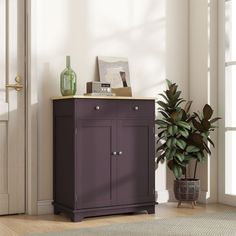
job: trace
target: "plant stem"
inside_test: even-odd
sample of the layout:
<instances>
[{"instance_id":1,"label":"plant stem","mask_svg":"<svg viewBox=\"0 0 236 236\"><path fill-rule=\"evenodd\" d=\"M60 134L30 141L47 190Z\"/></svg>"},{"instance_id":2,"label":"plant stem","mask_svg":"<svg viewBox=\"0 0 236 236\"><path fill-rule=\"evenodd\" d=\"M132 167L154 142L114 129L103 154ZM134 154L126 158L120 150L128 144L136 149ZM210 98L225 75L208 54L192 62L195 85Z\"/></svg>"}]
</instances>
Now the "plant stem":
<instances>
[{"instance_id":1,"label":"plant stem","mask_svg":"<svg viewBox=\"0 0 236 236\"><path fill-rule=\"evenodd\" d=\"M196 177L197 168L198 164L198 161L196 160L194 172L194 180Z\"/></svg>"}]
</instances>

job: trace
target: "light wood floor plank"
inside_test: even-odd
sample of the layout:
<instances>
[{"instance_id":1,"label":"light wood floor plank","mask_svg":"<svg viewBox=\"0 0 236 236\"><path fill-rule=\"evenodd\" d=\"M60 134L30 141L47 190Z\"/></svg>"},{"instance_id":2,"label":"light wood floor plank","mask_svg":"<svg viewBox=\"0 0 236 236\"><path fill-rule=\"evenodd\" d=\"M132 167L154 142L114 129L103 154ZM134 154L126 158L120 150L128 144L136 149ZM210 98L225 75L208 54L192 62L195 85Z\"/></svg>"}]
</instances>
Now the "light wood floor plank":
<instances>
[{"instance_id":1,"label":"light wood floor plank","mask_svg":"<svg viewBox=\"0 0 236 236\"><path fill-rule=\"evenodd\" d=\"M34 216L20 215L4 216L0 217L0 236L21 236L34 233L41 233L46 232L68 230L73 229L77 229L85 227L94 227L112 224L117 223L123 223L143 221L153 219L158 219L192 215L225 211L226 210L236 210L236 208L224 205L216 204L203 205L199 205L194 209L192 209L190 204L183 204L182 208L177 208L177 203L169 203L156 206L156 214L150 215L144 213L119 215L88 218L78 223L73 223L69 221L69 219L62 215L56 216L58 215Z\"/></svg>"}]
</instances>

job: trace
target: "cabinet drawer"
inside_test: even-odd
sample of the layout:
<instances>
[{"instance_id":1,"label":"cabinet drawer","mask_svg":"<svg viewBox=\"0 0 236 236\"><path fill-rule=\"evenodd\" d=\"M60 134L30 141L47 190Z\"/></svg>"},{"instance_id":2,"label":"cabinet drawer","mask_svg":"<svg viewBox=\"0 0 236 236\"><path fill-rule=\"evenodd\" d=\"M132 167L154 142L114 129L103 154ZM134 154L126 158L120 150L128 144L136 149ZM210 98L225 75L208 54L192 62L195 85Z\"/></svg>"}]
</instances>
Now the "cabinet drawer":
<instances>
[{"instance_id":1,"label":"cabinet drawer","mask_svg":"<svg viewBox=\"0 0 236 236\"><path fill-rule=\"evenodd\" d=\"M105 118L115 118L116 116L117 110L116 103L113 102L108 100L100 99L93 100L93 99L81 99L76 101L76 109L77 117L82 118L90 119Z\"/></svg>"},{"instance_id":2,"label":"cabinet drawer","mask_svg":"<svg viewBox=\"0 0 236 236\"><path fill-rule=\"evenodd\" d=\"M155 111L155 105L154 101L146 101L134 100L130 101L126 100L124 101L119 101L118 106L118 117L123 118L127 118L142 117L146 118L148 117L152 119L154 119Z\"/></svg>"}]
</instances>

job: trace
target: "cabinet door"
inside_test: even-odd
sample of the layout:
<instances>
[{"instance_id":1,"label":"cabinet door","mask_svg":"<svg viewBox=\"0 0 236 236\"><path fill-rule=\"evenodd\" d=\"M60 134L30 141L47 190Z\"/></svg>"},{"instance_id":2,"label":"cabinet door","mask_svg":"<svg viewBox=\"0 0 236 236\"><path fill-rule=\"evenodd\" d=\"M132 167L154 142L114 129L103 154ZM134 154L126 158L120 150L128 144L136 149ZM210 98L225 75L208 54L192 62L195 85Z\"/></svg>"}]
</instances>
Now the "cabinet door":
<instances>
[{"instance_id":1,"label":"cabinet door","mask_svg":"<svg viewBox=\"0 0 236 236\"><path fill-rule=\"evenodd\" d=\"M116 181L117 199L117 204L131 204L149 202L155 202L154 189L154 184L155 180L154 171L155 166L154 157L154 143L155 145L154 136L154 122L142 120L143 121L131 120L119 120L117 128L117 145L118 151L122 152L122 154L116 157L117 173Z\"/></svg>"},{"instance_id":2,"label":"cabinet door","mask_svg":"<svg viewBox=\"0 0 236 236\"><path fill-rule=\"evenodd\" d=\"M77 123L78 128L76 146L77 147L76 154L76 175L77 209L103 207L112 205L115 197L114 190L114 179L115 173L114 158L111 154L115 149L115 123L111 120L78 120Z\"/></svg>"}]
</instances>

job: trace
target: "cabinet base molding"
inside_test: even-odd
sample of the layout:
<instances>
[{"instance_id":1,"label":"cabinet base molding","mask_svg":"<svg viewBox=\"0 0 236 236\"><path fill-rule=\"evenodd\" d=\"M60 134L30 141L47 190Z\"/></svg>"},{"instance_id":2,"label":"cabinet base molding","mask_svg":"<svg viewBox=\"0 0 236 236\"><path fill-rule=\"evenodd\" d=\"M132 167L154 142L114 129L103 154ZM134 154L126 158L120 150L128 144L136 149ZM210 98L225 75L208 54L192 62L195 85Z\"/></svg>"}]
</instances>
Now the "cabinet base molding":
<instances>
[{"instance_id":1,"label":"cabinet base molding","mask_svg":"<svg viewBox=\"0 0 236 236\"><path fill-rule=\"evenodd\" d=\"M79 222L83 220L83 218L88 217L117 214L130 213L143 211L147 211L148 214L154 214L155 212L155 203L148 203L135 205L117 206L110 207L96 208L88 209L74 210L56 203L53 203L54 207L54 214L57 214L64 213L74 222Z\"/></svg>"}]
</instances>

